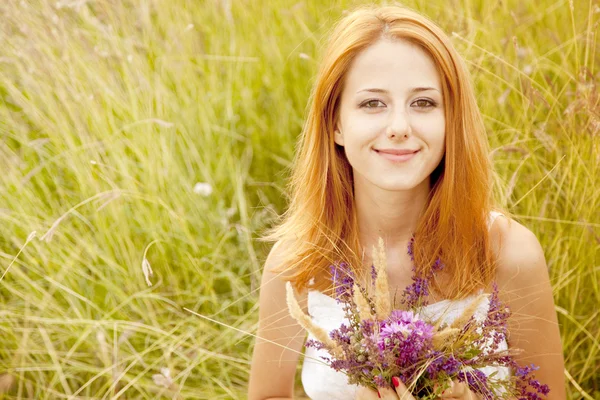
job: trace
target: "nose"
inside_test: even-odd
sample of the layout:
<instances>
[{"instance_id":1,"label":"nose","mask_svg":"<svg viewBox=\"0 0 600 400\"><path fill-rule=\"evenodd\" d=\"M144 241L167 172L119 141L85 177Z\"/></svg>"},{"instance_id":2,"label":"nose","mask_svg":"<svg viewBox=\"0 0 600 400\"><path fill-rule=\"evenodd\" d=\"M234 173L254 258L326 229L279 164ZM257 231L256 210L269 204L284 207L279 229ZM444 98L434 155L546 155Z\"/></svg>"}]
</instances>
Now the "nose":
<instances>
[{"instance_id":1,"label":"nose","mask_svg":"<svg viewBox=\"0 0 600 400\"><path fill-rule=\"evenodd\" d=\"M390 113L390 119L387 130L387 135L389 139L395 138L397 139L402 137L407 138L411 132L411 129L409 117L404 110L401 109L395 112Z\"/></svg>"}]
</instances>

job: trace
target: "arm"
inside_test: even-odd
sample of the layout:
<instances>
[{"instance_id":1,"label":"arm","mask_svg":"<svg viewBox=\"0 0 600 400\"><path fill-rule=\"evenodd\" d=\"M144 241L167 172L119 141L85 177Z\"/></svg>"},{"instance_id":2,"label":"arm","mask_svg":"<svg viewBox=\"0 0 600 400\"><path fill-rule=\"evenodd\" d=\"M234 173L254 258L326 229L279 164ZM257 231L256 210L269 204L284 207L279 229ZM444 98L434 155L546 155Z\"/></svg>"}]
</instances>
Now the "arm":
<instances>
[{"instance_id":1,"label":"arm","mask_svg":"<svg viewBox=\"0 0 600 400\"><path fill-rule=\"evenodd\" d=\"M294 381L299 355L303 347L305 336L305 331L289 314L286 301L285 281L276 273L270 272L272 268L279 266L281 260L280 241L273 246L266 260L261 282L259 301L259 318L257 336L253 354L249 381L248 400L283 399L293 399ZM306 293L302 293L298 298L300 305L305 307L306 301Z\"/></svg>"},{"instance_id":2,"label":"arm","mask_svg":"<svg viewBox=\"0 0 600 400\"><path fill-rule=\"evenodd\" d=\"M543 250L536 236L528 229L515 221L509 221L505 218L498 218L491 229L491 237L498 259L497 279L501 300L510 307L512 313L508 323L509 334L508 341L509 348L520 348L524 351L514 358L522 366L533 363L541 368L535 372L535 377L543 384L548 384L550 391L548 400L561 400L566 398L564 374L564 358L557 316L547 267Z\"/></svg>"}]
</instances>

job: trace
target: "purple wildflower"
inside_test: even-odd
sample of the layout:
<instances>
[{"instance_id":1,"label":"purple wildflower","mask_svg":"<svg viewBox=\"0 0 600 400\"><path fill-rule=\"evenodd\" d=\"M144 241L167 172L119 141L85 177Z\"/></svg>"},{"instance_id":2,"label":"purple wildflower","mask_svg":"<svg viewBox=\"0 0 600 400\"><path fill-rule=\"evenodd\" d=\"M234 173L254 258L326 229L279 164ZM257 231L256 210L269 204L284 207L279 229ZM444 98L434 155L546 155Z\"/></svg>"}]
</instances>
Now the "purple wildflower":
<instances>
[{"instance_id":1,"label":"purple wildflower","mask_svg":"<svg viewBox=\"0 0 600 400\"><path fill-rule=\"evenodd\" d=\"M407 251L412 261L414 262L414 242L415 240L414 235L413 233L409 242Z\"/></svg>"},{"instance_id":2,"label":"purple wildflower","mask_svg":"<svg viewBox=\"0 0 600 400\"><path fill-rule=\"evenodd\" d=\"M373 287L374 289L377 278L377 271L374 264L372 264L371 267L371 277L372 289Z\"/></svg>"},{"instance_id":3,"label":"purple wildflower","mask_svg":"<svg viewBox=\"0 0 600 400\"><path fill-rule=\"evenodd\" d=\"M489 399L491 400L495 398L493 392L488 385L488 378L486 374L480 370L474 369L475 370L461 371L458 374L458 379L459 381L467 383L470 389L482 395L485 400Z\"/></svg>"},{"instance_id":4,"label":"purple wildflower","mask_svg":"<svg viewBox=\"0 0 600 400\"><path fill-rule=\"evenodd\" d=\"M382 387L380 388L388 387L389 385L389 384L384 378L382 374L377 374L379 375L374 376L373 380L377 387Z\"/></svg>"},{"instance_id":5,"label":"purple wildflower","mask_svg":"<svg viewBox=\"0 0 600 400\"><path fill-rule=\"evenodd\" d=\"M420 306L424 306L428 304L427 298L429 294L429 280L433 277L434 273L442 269L444 265L439 258L437 258L428 275L424 277L420 276L417 276L416 269L414 262L414 243L415 239L413 234L409 242L407 251L413 263L412 267L413 277L412 276L413 283L408 286L404 291L403 296L402 303L407 305L408 308L417 308Z\"/></svg>"},{"instance_id":6,"label":"purple wildflower","mask_svg":"<svg viewBox=\"0 0 600 400\"><path fill-rule=\"evenodd\" d=\"M508 319L511 314L509 308L502 304L499 298L497 284L494 282L489 304L488 312L482 326L483 333L480 338L476 341L476 345L484 350L486 354L494 353L498 348L500 343L507 338L508 330ZM474 322L473 317L462 331L465 331L468 327L468 325Z\"/></svg>"},{"instance_id":7,"label":"purple wildflower","mask_svg":"<svg viewBox=\"0 0 600 400\"><path fill-rule=\"evenodd\" d=\"M441 373L446 374L449 376L456 375L460 369L464 365L451 354L447 355L439 351L433 351L430 357L432 361L427 368L428 373L433 380L437 379L438 375Z\"/></svg>"},{"instance_id":8,"label":"purple wildflower","mask_svg":"<svg viewBox=\"0 0 600 400\"><path fill-rule=\"evenodd\" d=\"M362 335L366 337L372 335L374 331L374 327L375 323L373 320L365 320L361 321L361 331Z\"/></svg>"},{"instance_id":9,"label":"purple wildflower","mask_svg":"<svg viewBox=\"0 0 600 400\"><path fill-rule=\"evenodd\" d=\"M305 342L305 347L311 347L317 349L317 350L324 349L326 348L325 344L319 341L311 339L310 339Z\"/></svg>"},{"instance_id":10,"label":"purple wildflower","mask_svg":"<svg viewBox=\"0 0 600 400\"><path fill-rule=\"evenodd\" d=\"M517 381L517 387L520 395L520 399L534 400L543 399L539 394L546 396L550 391L549 387L545 384L541 384L538 380L534 379L533 371L540 369L532 363L531 365L522 367L518 366L514 360L511 360L515 368L515 375L519 378ZM528 391L529 386L536 391Z\"/></svg>"},{"instance_id":11,"label":"purple wildflower","mask_svg":"<svg viewBox=\"0 0 600 400\"><path fill-rule=\"evenodd\" d=\"M339 266L335 265L330 265L330 270L332 283L335 290L335 297L338 303L343 302L349 302L353 295L354 275L348 266L345 262L341 262Z\"/></svg>"},{"instance_id":12,"label":"purple wildflower","mask_svg":"<svg viewBox=\"0 0 600 400\"><path fill-rule=\"evenodd\" d=\"M381 327L377 342L379 349L382 353L391 353L394 358L394 362L397 366L404 367L413 364L427 355L428 350L432 347L433 326L420 319L411 311L404 311L394 310L387 320L381 322Z\"/></svg>"}]
</instances>

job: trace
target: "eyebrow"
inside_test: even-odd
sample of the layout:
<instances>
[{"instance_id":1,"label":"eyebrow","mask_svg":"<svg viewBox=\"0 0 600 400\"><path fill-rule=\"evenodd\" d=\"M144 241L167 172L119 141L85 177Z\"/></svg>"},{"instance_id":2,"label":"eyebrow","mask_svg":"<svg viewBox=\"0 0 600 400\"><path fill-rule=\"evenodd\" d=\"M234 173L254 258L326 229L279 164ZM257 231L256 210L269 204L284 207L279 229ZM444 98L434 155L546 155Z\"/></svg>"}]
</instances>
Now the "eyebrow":
<instances>
[{"instance_id":1,"label":"eyebrow","mask_svg":"<svg viewBox=\"0 0 600 400\"><path fill-rule=\"evenodd\" d=\"M388 93L388 91L384 89L378 88L369 88L368 89L364 89L357 91L357 93L364 92L362 91L377 93ZM431 87L415 87L410 90L411 93L421 92L423 91L434 90L439 92L439 90L435 88Z\"/></svg>"}]
</instances>

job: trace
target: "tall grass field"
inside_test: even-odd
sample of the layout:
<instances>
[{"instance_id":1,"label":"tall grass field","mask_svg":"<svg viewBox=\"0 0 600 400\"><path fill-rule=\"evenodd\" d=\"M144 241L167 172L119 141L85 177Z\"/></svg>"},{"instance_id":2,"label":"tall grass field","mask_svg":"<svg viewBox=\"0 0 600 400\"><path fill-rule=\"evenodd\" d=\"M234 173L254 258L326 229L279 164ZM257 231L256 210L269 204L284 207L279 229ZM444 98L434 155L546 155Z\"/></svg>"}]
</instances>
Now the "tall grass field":
<instances>
[{"instance_id":1,"label":"tall grass field","mask_svg":"<svg viewBox=\"0 0 600 400\"><path fill-rule=\"evenodd\" d=\"M285 209L288 199L285 189L296 142L300 134L324 39L334 22L360 2L305 0L2 0L0 12L0 399L245 399L257 318L258 282L271 244L257 240ZM542 243L551 277L565 355L564 375L570 399L600 399L600 25L600 3L596 0L410 0L403 3L435 20L449 35L470 68L487 129L495 170L495 195Z\"/></svg>"}]
</instances>

